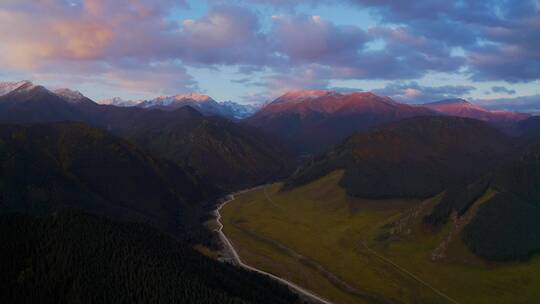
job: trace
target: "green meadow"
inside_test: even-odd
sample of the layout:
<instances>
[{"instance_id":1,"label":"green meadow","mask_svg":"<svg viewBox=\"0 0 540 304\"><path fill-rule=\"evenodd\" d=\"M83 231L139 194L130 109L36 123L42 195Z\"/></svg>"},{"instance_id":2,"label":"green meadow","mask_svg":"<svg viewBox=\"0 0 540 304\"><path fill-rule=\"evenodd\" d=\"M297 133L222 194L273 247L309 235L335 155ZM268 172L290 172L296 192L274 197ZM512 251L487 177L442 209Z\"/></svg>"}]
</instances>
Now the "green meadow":
<instances>
[{"instance_id":1,"label":"green meadow","mask_svg":"<svg viewBox=\"0 0 540 304\"><path fill-rule=\"evenodd\" d=\"M337 184L343 173L338 171L309 184L289 191L281 191L281 184L276 184L239 195L221 211L225 234L229 237L245 263L294 282L336 303L344 304L373 303L540 303L540 257L525 263L498 264L485 262L472 255L460 240L461 226L451 221L439 230L434 231L422 224L422 218L439 200L440 196L425 200L365 200L348 197ZM487 192L477 203L481 204L491 193Z\"/></svg>"}]
</instances>

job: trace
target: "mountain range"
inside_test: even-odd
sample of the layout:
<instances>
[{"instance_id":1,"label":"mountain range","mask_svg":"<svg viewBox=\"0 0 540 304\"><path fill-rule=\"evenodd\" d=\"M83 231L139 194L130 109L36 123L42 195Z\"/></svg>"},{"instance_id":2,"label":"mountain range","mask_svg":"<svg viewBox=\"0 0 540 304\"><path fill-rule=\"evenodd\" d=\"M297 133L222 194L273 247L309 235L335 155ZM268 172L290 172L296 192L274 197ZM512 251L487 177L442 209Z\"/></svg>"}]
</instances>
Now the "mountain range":
<instances>
[{"instance_id":1,"label":"mountain range","mask_svg":"<svg viewBox=\"0 0 540 304\"><path fill-rule=\"evenodd\" d=\"M150 108L166 110L170 111L178 109L185 106L190 106L196 109L203 114L209 116L222 116L231 119L239 120L250 116L256 112L259 108L257 105L241 104L231 101L217 102L209 96L196 93L191 93L189 94L180 94L172 96L163 96L153 99L140 101L124 100L117 97L100 101L101 104L113 105L123 107L134 106L144 108Z\"/></svg>"},{"instance_id":2,"label":"mountain range","mask_svg":"<svg viewBox=\"0 0 540 304\"><path fill-rule=\"evenodd\" d=\"M16 86L10 86L13 90L0 97L0 123L44 123L70 121L83 122L93 126L107 130L117 135L136 142L143 148L175 162L179 165L191 165L199 173L210 178L226 192L257 184L282 176L291 170L293 161L288 155L288 149L269 135L248 125L217 116L207 116L187 105L174 110L165 110L157 108L127 107L120 107L98 104L78 93L68 90L50 91L44 87L34 85L28 81Z\"/></svg>"},{"instance_id":3,"label":"mountain range","mask_svg":"<svg viewBox=\"0 0 540 304\"><path fill-rule=\"evenodd\" d=\"M479 106L462 99L450 99L441 101L423 104L421 106L426 107L442 114L446 115L476 119L484 121L504 130L509 130L514 127L516 122L524 120L532 116L530 114L505 111L500 111L488 110Z\"/></svg>"},{"instance_id":4,"label":"mountain range","mask_svg":"<svg viewBox=\"0 0 540 304\"><path fill-rule=\"evenodd\" d=\"M77 301L84 303L108 301L138 303L160 301L190 303L298 303L298 298L285 287L263 276L206 258L192 248L195 244L215 247L214 235L206 226L212 207L228 192L266 182L285 175L291 168L285 149L278 142L256 129L216 116L206 117L190 106L168 111L135 107L124 108L96 103L77 92L66 89L52 91L29 82L1 85L0 108L0 226L3 246L0 255L9 265L2 264L0 298L10 303L53 303Z\"/></svg>"},{"instance_id":5,"label":"mountain range","mask_svg":"<svg viewBox=\"0 0 540 304\"><path fill-rule=\"evenodd\" d=\"M344 94L328 91L298 91L288 93L275 100L247 119L247 123L262 129L281 138L292 146L296 154L309 154L322 152L356 131L368 129L384 123L415 116L436 115L432 110L398 103L386 97L381 97L371 93L360 93Z\"/></svg>"},{"instance_id":6,"label":"mountain range","mask_svg":"<svg viewBox=\"0 0 540 304\"><path fill-rule=\"evenodd\" d=\"M349 198L374 200L399 199L437 202L422 218L422 229L435 234L451 220L467 218L459 238L475 256L487 261L527 260L540 250L539 183L540 120L527 114L487 110L459 98L420 105L405 104L367 92L345 94L329 91L313 90L288 92L260 109L243 107L231 102L220 103L208 96L198 94L176 95L137 103L115 99L100 105L77 91L66 89L51 90L27 81L0 84L0 227L4 243L14 250L0 252L5 259L16 262L0 278L0 283L10 287L13 299L54 299L62 303L68 296L94 298L97 289L123 301L134 288L144 289L144 299L154 300L154 292L167 292L167 299L197 303L203 297L209 303L298 303L298 299L283 287L258 275L206 259L191 249L195 244L214 249L218 246L210 229L210 213L222 197L229 193L285 179L281 194L323 179L337 171L342 171L338 185ZM85 283L92 276L102 276L119 270L122 276L110 279L110 288ZM188 295L171 293L176 287L163 287L163 281L175 282L194 292ZM161 271L134 268L137 263L156 265ZM87 252L99 252L94 264L88 262ZM119 244L123 252L117 252L112 244Z\"/></svg>"},{"instance_id":7,"label":"mountain range","mask_svg":"<svg viewBox=\"0 0 540 304\"><path fill-rule=\"evenodd\" d=\"M472 104L464 100L457 99L419 105L411 105L399 103L387 97L381 97L369 92L344 94L336 92L315 90L316 91L303 91L289 92L273 101L252 116L247 118L246 122L277 136L289 144L298 155L319 153L327 150L347 137L357 131L367 130L388 123L412 117L445 115L476 119L485 121L505 132L515 132L517 123L530 117L528 114L500 111L491 111Z\"/></svg>"}]
</instances>

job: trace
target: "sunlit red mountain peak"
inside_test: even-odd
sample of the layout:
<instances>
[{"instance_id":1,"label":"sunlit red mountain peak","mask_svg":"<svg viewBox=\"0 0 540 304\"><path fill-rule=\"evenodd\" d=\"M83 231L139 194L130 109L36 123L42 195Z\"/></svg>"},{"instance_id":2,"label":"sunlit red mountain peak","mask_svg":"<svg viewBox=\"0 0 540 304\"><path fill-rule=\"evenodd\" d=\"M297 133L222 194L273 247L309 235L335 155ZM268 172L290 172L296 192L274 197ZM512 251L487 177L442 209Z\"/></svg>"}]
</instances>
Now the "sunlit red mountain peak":
<instances>
[{"instance_id":1,"label":"sunlit red mountain peak","mask_svg":"<svg viewBox=\"0 0 540 304\"><path fill-rule=\"evenodd\" d=\"M370 92L360 92L345 94L329 91L296 91L287 93L277 99L249 118L247 122L292 143L297 153L307 153L320 152L355 132L368 129L378 125L406 118L418 116L437 115L435 111L422 107L398 103L387 97L382 97Z\"/></svg>"},{"instance_id":2,"label":"sunlit red mountain peak","mask_svg":"<svg viewBox=\"0 0 540 304\"><path fill-rule=\"evenodd\" d=\"M490 122L496 122L517 121L526 119L530 117L530 114L506 111L499 110L495 111L481 107L463 99L450 99L446 100L424 104L423 106L433 110L442 114L463 117L477 119Z\"/></svg>"},{"instance_id":3,"label":"sunlit red mountain peak","mask_svg":"<svg viewBox=\"0 0 540 304\"><path fill-rule=\"evenodd\" d=\"M363 112L382 112L393 111L399 108L411 108L411 106L395 102L391 98L379 96L371 92L357 92L344 94L333 91L315 90L307 90L303 91L292 91L285 94L275 100L262 109L260 113L262 115L274 113L292 112L304 115L311 113L340 114ZM421 110L428 112L428 110L422 109Z\"/></svg>"},{"instance_id":4,"label":"sunlit red mountain peak","mask_svg":"<svg viewBox=\"0 0 540 304\"><path fill-rule=\"evenodd\" d=\"M335 95L341 95L335 91L319 90L297 90L293 91L289 91L271 103L297 103L306 101L310 100L314 100L319 98L332 96Z\"/></svg>"}]
</instances>

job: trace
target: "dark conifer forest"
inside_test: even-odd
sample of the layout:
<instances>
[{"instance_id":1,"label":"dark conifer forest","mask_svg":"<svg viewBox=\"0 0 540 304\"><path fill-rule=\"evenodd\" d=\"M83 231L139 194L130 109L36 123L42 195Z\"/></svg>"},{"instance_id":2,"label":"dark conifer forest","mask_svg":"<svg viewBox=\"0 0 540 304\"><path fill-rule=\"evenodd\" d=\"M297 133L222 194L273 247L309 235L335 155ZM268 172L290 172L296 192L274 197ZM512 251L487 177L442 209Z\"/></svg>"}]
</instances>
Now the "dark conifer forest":
<instances>
[{"instance_id":1,"label":"dark conifer forest","mask_svg":"<svg viewBox=\"0 0 540 304\"><path fill-rule=\"evenodd\" d=\"M180 242L145 224L125 223L116 223L103 218L78 211L68 210L41 217L16 214L5 214L0 216L0 259L5 262L1 264L0 281L2 303L149 303L281 304L297 302L297 298L286 287L266 278L230 265L221 263L203 256L184 243Z\"/></svg>"}]
</instances>

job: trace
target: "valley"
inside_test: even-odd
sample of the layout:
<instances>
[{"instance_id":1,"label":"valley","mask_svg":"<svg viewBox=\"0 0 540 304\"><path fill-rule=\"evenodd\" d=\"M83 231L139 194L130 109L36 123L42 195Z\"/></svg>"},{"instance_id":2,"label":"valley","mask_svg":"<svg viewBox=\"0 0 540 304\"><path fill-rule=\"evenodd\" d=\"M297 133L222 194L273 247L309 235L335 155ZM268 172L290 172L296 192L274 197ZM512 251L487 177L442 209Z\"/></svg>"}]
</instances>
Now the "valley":
<instances>
[{"instance_id":1,"label":"valley","mask_svg":"<svg viewBox=\"0 0 540 304\"><path fill-rule=\"evenodd\" d=\"M82 285L68 283L69 277L84 279L101 271L97 265L107 265L105 257L116 252L111 248L98 252L98 264L89 264L83 244L87 236L97 237L86 224L93 221L112 221L101 228L117 233L119 238L134 239L132 234L123 234L124 224L144 225L162 237L174 238L162 245L150 242L151 232L139 241L150 246L142 273L131 267L141 259L128 254L129 268L118 269L123 274L110 284L144 284L155 254L170 250L162 246L180 247L205 267L214 268L185 294L177 295L175 287L163 290L170 299L195 299L208 292L208 301L234 302L236 296L246 303L318 303L345 304L368 303L489 303L538 300L537 283L540 219L539 197L540 168L537 120L531 116L489 111L462 101L445 101L455 113L436 112L421 106L406 105L371 93L342 94L328 91L307 91L286 93L248 119L240 120L213 114L184 103L183 94L156 107L101 105L70 89L51 90L25 81L3 86L7 92L0 97L0 220L6 222L7 242L22 254L13 268L1 278L12 291L13 300L36 299L50 287L53 297L68 297L59 285L69 284L77 296L92 291ZM44 226L44 236L18 229L18 221ZM178 278L183 283L198 271L180 263L173 270L187 273ZM63 258L72 259L77 267L68 271L50 264ZM106 295L123 300L132 296L133 286L121 294L108 289ZM47 240L70 251L47 251L39 237ZM55 225L59 221L74 238L65 241ZM285 137L292 124L298 127L296 135L308 142ZM214 100L194 94L192 102L215 104ZM168 272L151 272L156 283L168 276ZM40 270L33 280L26 280L26 271ZM51 260L36 261L36 251L48 256ZM14 250L7 250L5 260L15 260ZM45 290L32 286L52 277L51 285L39 283ZM141 252L139 248L126 244L126 252ZM154 299L145 293L139 300ZM229 192L228 201L218 201ZM106 244L97 239L91 245ZM177 264L181 257L166 263Z\"/></svg>"},{"instance_id":2,"label":"valley","mask_svg":"<svg viewBox=\"0 0 540 304\"><path fill-rule=\"evenodd\" d=\"M540 258L534 258L527 262L509 263L488 262L473 255L457 236L452 237L452 233L460 234L459 226L454 221L450 221L439 229L433 230L422 223L422 219L441 199L440 195L424 200L371 200L351 198L337 184L343 172L336 171L325 177L290 191L282 191L278 183L241 194L222 208L224 231L238 252L242 261L251 266L289 280L337 303L531 303L540 298L540 294L536 287L540 282ZM319 270L319 265L350 288L329 278L328 274ZM475 204L489 199L490 193L486 193ZM445 254L440 255L441 245ZM468 212L476 212L474 207Z\"/></svg>"},{"instance_id":3,"label":"valley","mask_svg":"<svg viewBox=\"0 0 540 304\"><path fill-rule=\"evenodd\" d=\"M507 304L540 304L540 0L422 0L0 0L0 304Z\"/></svg>"}]
</instances>

